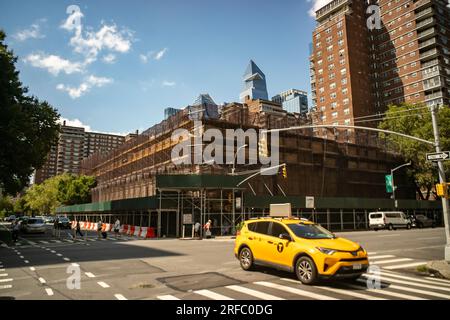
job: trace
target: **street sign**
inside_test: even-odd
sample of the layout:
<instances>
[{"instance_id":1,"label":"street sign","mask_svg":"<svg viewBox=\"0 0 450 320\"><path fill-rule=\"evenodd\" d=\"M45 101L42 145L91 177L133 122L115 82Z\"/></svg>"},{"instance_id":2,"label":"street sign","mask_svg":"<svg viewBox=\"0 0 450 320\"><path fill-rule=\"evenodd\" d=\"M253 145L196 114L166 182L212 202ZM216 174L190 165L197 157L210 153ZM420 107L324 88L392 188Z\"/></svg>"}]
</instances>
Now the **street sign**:
<instances>
[{"instance_id":1,"label":"street sign","mask_svg":"<svg viewBox=\"0 0 450 320\"><path fill-rule=\"evenodd\" d=\"M188 224L192 224L192 214L183 214L183 223L184 225Z\"/></svg>"},{"instance_id":2,"label":"street sign","mask_svg":"<svg viewBox=\"0 0 450 320\"><path fill-rule=\"evenodd\" d=\"M392 179L392 175L385 175L386 192L389 193L393 193L393 186Z\"/></svg>"},{"instance_id":3,"label":"street sign","mask_svg":"<svg viewBox=\"0 0 450 320\"><path fill-rule=\"evenodd\" d=\"M305 199L305 207L308 208L314 209L315 208L314 197L312 196L306 196Z\"/></svg>"},{"instance_id":4,"label":"street sign","mask_svg":"<svg viewBox=\"0 0 450 320\"><path fill-rule=\"evenodd\" d=\"M426 156L427 161L435 161L446 160L450 160L450 151L443 151L441 152L431 153L427 153Z\"/></svg>"}]
</instances>

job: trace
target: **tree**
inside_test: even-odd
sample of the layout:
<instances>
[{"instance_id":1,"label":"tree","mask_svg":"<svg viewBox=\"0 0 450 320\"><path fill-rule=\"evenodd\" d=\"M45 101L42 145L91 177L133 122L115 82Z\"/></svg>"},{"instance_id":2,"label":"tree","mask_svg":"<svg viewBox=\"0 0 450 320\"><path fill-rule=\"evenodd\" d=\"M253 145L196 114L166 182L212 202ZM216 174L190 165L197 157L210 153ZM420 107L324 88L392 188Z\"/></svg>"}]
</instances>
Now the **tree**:
<instances>
[{"instance_id":1,"label":"tree","mask_svg":"<svg viewBox=\"0 0 450 320\"><path fill-rule=\"evenodd\" d=\"M96 181L94 177L90 176L86 176L82 175L77 177L73 176L69 179L61 179L58 186L59 190L58 195L58 199L61 203L65 205L69 205L87 203L91 201L91 189L96 186Z\"/></svg>"},{"instance_id":2,"label":"tree","mask_svg":"<svg viewBox=\"0 0 450 320\"><path fill-rule=\"evenodd\" d=\"M0 29L0 147L0 187L2 193L14 195L28 185L30 177L35 170L41 168L45 162L52 145L56 143L60 127L58 123L59 115L56 109L51 106L46 102L42 102L33 96L27 96L28 89L22 85L19 79L19 72L14 68L17 59L4 43L6 37L4 32Z\"/></svg>"},{"instance_id":3,"label":"tree","mask_svg":"<svg viewBox=\"0 0 450 320\"><path fill-rule=\"evenodd\" d=\"M4 197L0 195L0 218L2 218L13 212L13 202L11 198L12 197L6 196Z\"/></svg>"},{"instance_id":4,"label":"tree","mask_svg":"<svg viewBox=\"0 0 450 320\"><path fill-rule=\"evenodd\" d=\"M412 165L407 170L409 176L413 178L418 193L422 200L429 200L434 185L438 182L437 168L433 163L426 161L426 153L435 151L433 146L424 144L413 140L394 135L390 135L380 134L381 137L386 139L390 147L397 152L404 158L405 162L411 161ZM421 104L413 105L404 103L398 106L393 105L389 106L383 121L379 124L379 128L398 132L417 137L430 141L434 141L433 129L431 119L431 114L428 108ZM441 146L444 151L450 149L450 107L442 106L437 112L440 135ZM446 174L450 173L450 165L445 163Z\"/></svg>"}]
</instances>

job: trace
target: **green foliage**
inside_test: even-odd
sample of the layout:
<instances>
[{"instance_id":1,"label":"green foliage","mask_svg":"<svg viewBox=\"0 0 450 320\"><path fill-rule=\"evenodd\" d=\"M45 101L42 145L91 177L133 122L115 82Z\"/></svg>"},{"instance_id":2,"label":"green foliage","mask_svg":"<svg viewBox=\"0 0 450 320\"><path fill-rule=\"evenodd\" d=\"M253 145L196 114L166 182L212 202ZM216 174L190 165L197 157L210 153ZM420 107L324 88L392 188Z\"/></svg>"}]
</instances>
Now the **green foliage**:
<instances>
[{"instance_id":1,"label":"green foliage","mask_svg":"<svg viewBox=\"0 0 450 320\"><path fill-rule=\"evenodd\" d=\"M14 206L11 198L7 196L4 197L0 195L0 218L2 218L10 214L12 214Z\"/></svg>"},{"instance_id":2,"label":"green foliage","mask_svg":"<svg viewBox=\"0 0 450 320\"><path fill-rule=\"evenodd\" d=\"M438 182L437 168L432 163L426 161L426 153L435 151L434 147L409 139L394 135L390 135L380 134L381 137L386 139L391 149L403 156L405 162L412 161L412 166L407 169L408 174L413 178L417 186L417 190L423 199L428 199L433 186ZM379 128L394 131L421 138L430 141L434 141L433 129L430 110L421 105L402 104L398 106L392 105L388 107L384 120L379 124ZM450 150L450 107L442 106L437 112L439 131L440 131L441 147L444 150ZM446 173L450 173L450 167L448 163L445 163ZM423 196L421 190L426 190L426 196Z\"/></svg>"},{"instance_id":3,"label":"green foliage","mask_svg":"<svg viewBox=\"0 0 450 320\"><path fill-rule=\"evenodd\" d=\"M4 43L5 37L4 31L0 30L0 145L0 187L3 193L14 195L28 185L30 177L35 169L42 167L52 146L57 140L60 127L57 123L59 116L56 110L46 102L41 102L35 97L26 95L28 89L22 85L19 79L19 72L14 68L17 59Z\"/></svg>"},{"instance_id":4,"label":"green foliage","mask_svg":"<svg viewBox=\"0 0 450 320\"><path fill-rule=\"evenodd\" d=\"M58 206L76 204L86 203L91 201L90 191L96 184L95 178L90 176L78 176L67 174L63 174L51 178L38 185L34 185L25 192L24 200L29 209L40 214L52 214Z\"/></svg>"}]
</instances>

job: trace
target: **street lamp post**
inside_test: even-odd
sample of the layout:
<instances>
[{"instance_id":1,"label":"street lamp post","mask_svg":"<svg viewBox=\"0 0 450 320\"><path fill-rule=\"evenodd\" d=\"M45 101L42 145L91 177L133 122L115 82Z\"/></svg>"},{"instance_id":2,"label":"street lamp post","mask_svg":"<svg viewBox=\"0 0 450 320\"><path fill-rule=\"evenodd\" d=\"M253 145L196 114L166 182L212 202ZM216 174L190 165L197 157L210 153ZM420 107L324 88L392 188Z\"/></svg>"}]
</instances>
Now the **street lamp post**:
<instances>
[{"instance_id":1,"label":"street lamp post","mask_svg":"<svg viewBox=\"0 0 450 320\"><path fill-rule=\"evenodd\" d=\"M239 146L234 156L233 161L233 165L231 174L234 175L235 175L235 165L237 157L238 154L240 150L248 146L247 144L246 144Z\"/></svg>"},{"instance_id":2,"label":"street lamp post","mask_svg":"<svg viewBox=\"0 0 450 320\"><path fill-rule=\"evenodd\" d=\"M449 264L450 260L450 220L449 205L448 201L444 195L441 199L442 199L443 216L444 220L446 238L445 255L445 259ZM435 141L435 148L436 152L441 152L440 140L436 112L436 105L431 105L431 114L432 120L433 130ZM442 160L438 160L438 167L439 179L441 184L446 183L446 179L444 167Z\"/></svg>"},{"instance_id":3,"label":"street lamp post","mask_svg":"<svg viewBox=\"0 0 450 320\"><path fill-rule=\"evenodd\" d=\"M395 190L396 188L394 180L394 172L399 169L406 166L410 166L411 164L411 162L408 162L408 163L401 165L393 169L391 169L392 188L392 196L394 201L394 205L396 209L397 208L397 204L395 196Z\"/></svg>"}]
</instances>

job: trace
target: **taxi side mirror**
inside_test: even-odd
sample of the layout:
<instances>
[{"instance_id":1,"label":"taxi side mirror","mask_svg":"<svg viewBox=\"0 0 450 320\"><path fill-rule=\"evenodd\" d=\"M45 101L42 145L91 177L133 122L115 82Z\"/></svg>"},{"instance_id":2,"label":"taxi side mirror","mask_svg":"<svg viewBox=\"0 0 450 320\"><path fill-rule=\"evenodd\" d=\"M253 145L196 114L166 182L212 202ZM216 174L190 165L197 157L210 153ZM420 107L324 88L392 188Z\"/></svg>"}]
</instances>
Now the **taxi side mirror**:
<instances>
[{"instance_id":1,"label":"taxi side mirror","mask_svg":"<svg viewBox=\"0 0 450 320\"><path fill-rule=\"evenodd\" d=\"M279 238L284 240L291 241L292 241L292 239L290 235L286 233L283 233L279 235Z\"/></svg>"}]
</instances>

